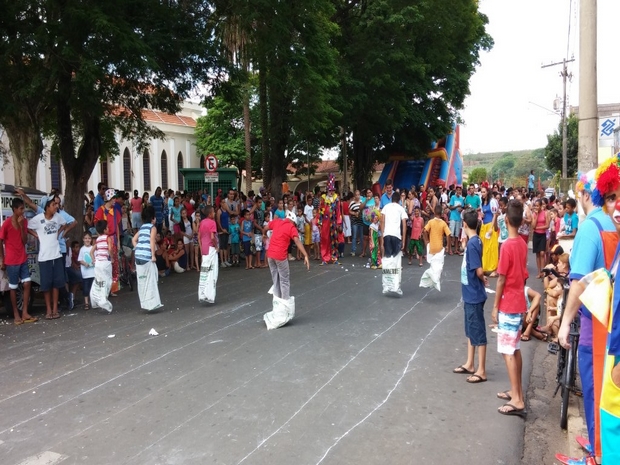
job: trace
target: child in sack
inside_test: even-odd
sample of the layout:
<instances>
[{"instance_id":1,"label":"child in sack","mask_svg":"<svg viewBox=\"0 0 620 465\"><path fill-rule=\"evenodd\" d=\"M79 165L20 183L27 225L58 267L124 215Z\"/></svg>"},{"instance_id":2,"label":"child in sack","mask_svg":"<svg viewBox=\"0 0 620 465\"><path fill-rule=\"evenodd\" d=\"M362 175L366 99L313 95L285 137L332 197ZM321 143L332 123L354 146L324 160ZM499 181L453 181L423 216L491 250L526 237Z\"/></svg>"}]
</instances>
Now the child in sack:
<instances>
[{"instance_id":1,"label":"child in sack","mask_svg":"<svg viewBox=\"0 0 620 465\"><path fill-rule=\"evenodd\" d=\"M112 245L112 237L108 235L109 231L107 220L101 220L96 223L96 228L98 235L91 253L91 258L95 265L95 276L94 285L91 289L90 298L93 308L99 307L111 312L113 307L108 297L112 286L112 266L110 254L110 250L113 250Z\"/></svg>"}]
</instances>

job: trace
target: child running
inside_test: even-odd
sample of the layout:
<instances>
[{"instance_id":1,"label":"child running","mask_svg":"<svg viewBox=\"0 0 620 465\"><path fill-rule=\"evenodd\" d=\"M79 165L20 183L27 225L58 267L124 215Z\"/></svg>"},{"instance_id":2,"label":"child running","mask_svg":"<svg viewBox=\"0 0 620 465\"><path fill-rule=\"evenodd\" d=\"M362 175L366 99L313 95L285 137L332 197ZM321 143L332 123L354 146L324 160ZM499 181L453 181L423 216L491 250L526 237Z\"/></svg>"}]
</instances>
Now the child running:
<instances>
[{"instance_id":1,"label":"child running","mask_svg":"<svg viewBox=\"0 0 620 465\"><path fill-rule=\"evenodd\" d=\"M155 225L155 211L153 206L147 206L142 213L142 225L133 237L132 242L134 246L138 291L141 307L144 310L151 311L162 307L157 283L158 277L158 272L156 264L156 239L157 231ZM182 243L182 239L178 241Z\"/></svg>"},{"instance_id":2,"label":"child running","mask_svg":"<svg viewBox=\"0 0 620 465\"><path fill-rule=\"evenodd\" d=\"M527 414L522 386L522 358L520 347L521 326L523 314L526 310L526 304L524 292L525 283L529 275L526 268L527 258L527 244L519 237L518 229L523 219L523 206L518 200L510 200L507 206L506 217L509 235L507 240L502 244L497 271L498 277L495 300L492 315L493 322L498 325L498 352L503 355L510 381L510 390L498 393L497 397L508 402L498 409L499 413L505 415L515 415L523 417Z\"/></svg>"},{"instance_id":3,"label":"child running","mask_svg":"<svg viewBox=\"0 0 620 465\"><path fill-rule=\"evenodd\" d=\"M468 240L463 259L461 269L462 298L464 303L465 323L465 331L468 349L466 362L452 371L455 373L471 375L467 377L467 382L472 384L486 382L487 378L485 366L487 341L484 314L484 307L487 297L485 287L489 284L482 267L482 242L477 234L478 216L476 211L469 209L464 213L462 226L466 233ZM478 353L478 368L475 370L475 356L476 348Z\"/></svg>"}]
</instances>

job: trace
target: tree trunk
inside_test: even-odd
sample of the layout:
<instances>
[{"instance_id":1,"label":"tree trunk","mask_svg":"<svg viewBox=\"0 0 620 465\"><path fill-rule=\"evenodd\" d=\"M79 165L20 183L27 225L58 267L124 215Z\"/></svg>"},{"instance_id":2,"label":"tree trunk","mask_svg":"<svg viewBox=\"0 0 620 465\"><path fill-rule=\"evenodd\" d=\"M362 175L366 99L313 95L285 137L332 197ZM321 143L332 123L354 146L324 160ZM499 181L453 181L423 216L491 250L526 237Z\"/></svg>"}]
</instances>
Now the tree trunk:
<instances>
[{"instance_id":1,"label":"tree trunk","mask_svg":"<svg viewBox=\"0 0 620 465\"><path fill-rule=\"evenodd\" d=\"M40 131L26 120L21 119L13 122L5 122L4 127L8 136L10 145L10 150L14 167L15 185L25 187L36 188L37 165L43 150L43 144Z\"/></svg>"},{"instance_id":2,"label":"tree trunk","mask_svg":"<svg viewBox=\"0 0 620 465\"><path fill-rule=\"evenodd\" d=\"M263 186L268 189L271 183L271 160L270 151L269 130L267 91L265 61L263 58L259 66L259 94L260 116L260 121L262 136L261 142L262 160L262 168Z\"/></svg>"},{"instance_id":3,"label":"tree trunk","mask_svg":"<svg viewBox=\"0 0 620 465\"><path fill-rule=\"evenodd\" d=\"M354 130L353 133L353 176L355 184L355 188L360 190L367 187L371 187L371 177L375 161L374 153L371 147L359 136L358 131Z\"/></svg>"},{"instance_id":4,"label":"tree trunk","mask_svg":"<svg viewBox=\"0 0 620 465\"><path fill-rule=\"evenodd\" d=\"M77 240L81 239L83 228L83 218L84 197L88 180L101 154L101 145L100 122L99 117L86 115L82 119L81 145L76 156L69 100L66 96L70 95L71 80L70 76L59 79L57 110L57 125L60 154L65 173L67 186L64 201L64 209L76 219L77 225L69 232L70 240Z\"/></svg>"},{"instance_id":5,"label":"tree trunk","mask_svg":"<svg viewBox=\"0 0 620 465\"><path fill-rule=\"evenodd\" d=\"M245 162L246 180L246 194L252 189L252 163L251 144L250 131L251 127L250 116L249 91L248 88L244 94L243 101L244 131L245 150L246 156Z\"/></svg>"}]
</instances>

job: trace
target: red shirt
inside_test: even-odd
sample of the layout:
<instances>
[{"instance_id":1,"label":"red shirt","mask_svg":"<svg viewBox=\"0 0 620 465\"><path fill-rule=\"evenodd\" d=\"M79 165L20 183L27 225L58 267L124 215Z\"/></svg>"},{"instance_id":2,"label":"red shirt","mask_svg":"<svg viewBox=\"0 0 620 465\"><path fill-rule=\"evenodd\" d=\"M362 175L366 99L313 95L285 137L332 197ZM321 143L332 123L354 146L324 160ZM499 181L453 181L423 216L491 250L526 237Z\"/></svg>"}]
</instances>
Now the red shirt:
<instances>
[{"instance_id":1,"label":"red shirt","mask_svg":"<svg viewBox=\"0 0 620 465\"><path fill-rule=\"evenodd\" d=\"M288 247L292 239L299 236L295 224L289 220L275 219L269 223L268 228L273 231L269 244L269 248L267 252L267 257L276 260L286 260L288 253Z\"/></svg>"},{"instance_id":2,"label":"red shirt","mask_svg":"<svg viewBox=\"0 0 620 465\"><path fill-rule=\"evenodd\" d=\"M97 210L94 217L96 226L97 221L103 220L107 221L109 236L114 236L116 233L118 219L119 217L116 213L114 207L108 210L104 205Z\"/></svg>"},{"instance_id":3,"label":"red shirt","mask_svg":"<svg viewBox=\"0 0 620 465\"><path fill-rule=\"evenodd\" d=\"M11 216L5 220L0 229L0 239L4 241L4 265L21 265L27 261L27 257L24 243L22 241L22 236L20 231L13 226ZM28 221L24 218L22 226L26 233Z\"/></svg>"},{"instance_id":4,"label":"red shirt","mask_svg":"<svg viewBox=\"0 0 620 465\"><path fill-rule=\"evenodd\" d=\"M527 312L524 289L526 279L529 277L526 266L527 258L527 244L519 237L515 238L508 238L502 245L500 251L500 255L497 273L505 276L505 284L499 306L499 311L510 314L521 314Z\"/></svg>"},{"instance_id":5,"label":"red shirt","mask_svg":"<svg viewBox=\"0 0 620 465\"><path fill-rule=\"evenodd\" d=\"M210 218L205 218L207 219L202 220L199 227L199 234L201 247L201 251L202 255L208 255L212 246L211 234L213 234L217 241L217 228L216 224L214 220Z\"/></svg>"},{"instance_id":6,"label":"red shirt","mask_svg":"<svg viewBox=\"0 0 620 465\"><path fill-rule=\"evenodd\" d=\"M182 203L184 204L183 205L187 211L187 213L188 217L192 217L191 216L194 212L194 208L190 201L186 201Z\"/></svg>"},{"instance_id":7,"label":"red shirt","mask_svg":"<svg viewBox=\"0 0 620 465\"><path fill-rule=\"evenodd\" d=\"M132 214L133 213L141 213L142 209L142 198L138 197L139 198L133 197L130 201Z\"/></svg>"}]
</instances>

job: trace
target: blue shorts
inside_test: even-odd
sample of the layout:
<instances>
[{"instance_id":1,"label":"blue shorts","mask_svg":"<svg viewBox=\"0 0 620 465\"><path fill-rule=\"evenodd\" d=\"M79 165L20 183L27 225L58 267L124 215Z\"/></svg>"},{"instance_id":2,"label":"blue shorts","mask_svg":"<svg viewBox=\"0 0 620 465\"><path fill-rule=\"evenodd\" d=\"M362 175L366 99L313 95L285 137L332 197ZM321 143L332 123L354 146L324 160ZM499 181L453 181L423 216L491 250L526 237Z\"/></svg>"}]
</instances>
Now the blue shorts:
<instances>
[{"instance_id":1,"label":"blue shorts","mask_svg":"<svg viewBox=\"0 0 620 465\"><path fill-rule=\"evenodd\" d=\"M49 291L53 288L61 288L65 286L65 270L63 258L61 257L51 260L39 262L40 276L40 290L43 292Z\"/></svg>"},{"instance_id":2,"label":"blue shorts","mask_svg":"<svg viewBox=\"0 0 620 465\"><path fill-rule=\"evenodd\" d=\"M487 345L486 326L484 316L484 306L485 302L475 303L477 304L464 303L464 312L465 334L468 339L469 339L472 346L480 346Z\"/></svg>"},{"instance_id":3,"label":"blue shorts","mask_svg":"<svg viewBox=\"0 0 620 465\"><path fill-rule=\"evenodd\" d=\"M23 283L30 282L31 280L30 273L27 261L19 265L6 265L6 271L9 283L9 289L16 290L20 281Z\"/></svg>"},{"instance_id":4,"label":"blue shorts","mask_svg":"<svg viewBox=\"0 0 620 465\"><path fill-rule=\"evenodd\" d=\"M251 242L249 241L244 241L243 244L244 255L246 256L250 256L251 254Z\"/></svg>"},{"instance_id":5,"label":"blue shorts","mask_svg":"<svg viewBox=\"0 0 620 465\"><path fill-rule=\"evenodd\" d=\"M66 267L65 270L66 270L67 280L70 285L79 284L82 282L82 278L81 271L77 270L72 267Z\"/></svg>"}]
</instances>

